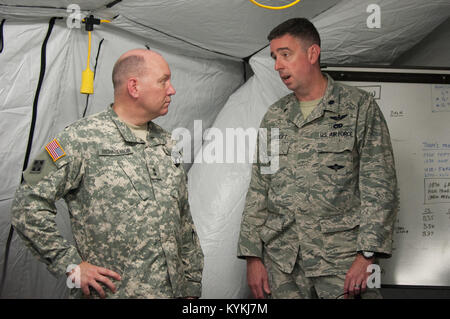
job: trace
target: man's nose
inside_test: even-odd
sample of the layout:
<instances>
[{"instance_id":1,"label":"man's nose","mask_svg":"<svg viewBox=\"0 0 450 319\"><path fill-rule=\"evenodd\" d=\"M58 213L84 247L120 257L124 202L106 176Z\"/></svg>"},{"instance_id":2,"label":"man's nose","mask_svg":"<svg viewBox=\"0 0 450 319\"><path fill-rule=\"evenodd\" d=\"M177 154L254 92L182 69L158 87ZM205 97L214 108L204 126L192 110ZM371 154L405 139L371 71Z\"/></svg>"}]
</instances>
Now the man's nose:
<instances>
[{"instance_id":1,"label":"man's nose","mask_svg":"<svg viewBox=\"0 0 450 319\"><path fill-rule=\"evenodd\" d=\"M167 95L172 96L170 95L175 95L176 93L176 91L170 82L170 85L167 92Z\"/></svg>"},{"instance_id":2,"label":"man's nose","mask_svg":"<svg viewBox=\"0 0 450 319\"><path fill-rule=\"evenodd\" d=\"M276 71L277 71L283 68L283 65L280 59L275 59L275 63L274 67Z\"/></svg>"}]
</instances>

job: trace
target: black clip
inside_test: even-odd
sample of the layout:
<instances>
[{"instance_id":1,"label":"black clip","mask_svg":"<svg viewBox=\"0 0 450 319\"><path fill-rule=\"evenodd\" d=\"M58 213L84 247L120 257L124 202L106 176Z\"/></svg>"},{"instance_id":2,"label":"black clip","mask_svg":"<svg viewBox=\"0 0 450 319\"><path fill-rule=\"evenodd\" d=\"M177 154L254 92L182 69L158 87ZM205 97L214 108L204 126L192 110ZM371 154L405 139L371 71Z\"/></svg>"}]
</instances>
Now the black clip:
<instances>
[{"instance_id":1,"label":"black clip","mask_svg":"<svg viewBox=\"0 0 450 319\"><path fill-rule=\"evenodd\" d=\"M94 25L100 25L100 19L96 19L93 15L89 15L91 16L85 18L83 21L84 24L85 22L85 30L88 31L93 31L94 29Z\"/></svg>"}]
</instances>

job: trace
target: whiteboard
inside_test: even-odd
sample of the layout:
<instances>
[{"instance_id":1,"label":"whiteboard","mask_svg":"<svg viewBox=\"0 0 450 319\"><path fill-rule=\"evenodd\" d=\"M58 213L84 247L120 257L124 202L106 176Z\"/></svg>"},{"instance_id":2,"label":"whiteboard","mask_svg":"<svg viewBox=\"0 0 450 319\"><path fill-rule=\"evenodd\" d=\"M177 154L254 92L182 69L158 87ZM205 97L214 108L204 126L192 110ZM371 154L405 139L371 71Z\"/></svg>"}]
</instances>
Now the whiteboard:
<instances>
[{"instance_id":1,"label":"whiteboard","mask_svg":"<svg viewBox=\"0 0 450 319\"><path fill-rule=\"evenodd\" d=\"M450 70L430 70L358 68L330 68L323 69L337 81L361 88L371 93L375 98L383 113L388 125L393 146L400 196L400 210L395 224L393 256L389 259L380 259L380 265L382 270L381 285L442 286L450 286L450 74Z\"/></svg>"}]
</instances>

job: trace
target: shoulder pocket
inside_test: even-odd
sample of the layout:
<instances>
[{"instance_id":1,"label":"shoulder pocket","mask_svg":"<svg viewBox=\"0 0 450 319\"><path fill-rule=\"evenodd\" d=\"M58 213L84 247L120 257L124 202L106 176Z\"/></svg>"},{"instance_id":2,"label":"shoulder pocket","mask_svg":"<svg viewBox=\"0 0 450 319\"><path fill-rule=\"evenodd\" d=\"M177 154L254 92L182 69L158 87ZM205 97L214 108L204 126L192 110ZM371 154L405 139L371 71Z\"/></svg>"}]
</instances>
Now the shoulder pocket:
<instances>
[{"instance_id":1,"label":"shoulder pocket","mask_svg":"<svg viewBox=\"0 0 450 319\"><path fill-rule=\"evenodd\" d=\"M61 168L66 165L70 162L70 157L66 156L59 159L55 162L48 154L49 153L45 150L33 159L33 161L30 161L27 168L23 173L23 177L26 182L30 185L34 186L40 181L51 173Z\"/></svg>"}]
</instances>

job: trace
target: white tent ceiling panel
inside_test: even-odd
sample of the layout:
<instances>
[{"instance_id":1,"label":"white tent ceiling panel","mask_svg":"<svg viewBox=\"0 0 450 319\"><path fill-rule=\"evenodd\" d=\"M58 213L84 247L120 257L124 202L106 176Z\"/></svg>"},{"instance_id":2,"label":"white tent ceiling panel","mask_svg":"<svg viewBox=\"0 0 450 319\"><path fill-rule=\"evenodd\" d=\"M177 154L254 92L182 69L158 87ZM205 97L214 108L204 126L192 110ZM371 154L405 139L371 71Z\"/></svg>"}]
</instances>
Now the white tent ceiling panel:
<instances>
[{"instance_id":1,"label":"white tent ceiling panel","mask_svg":"<svg viewBox=\"0 0 450 319\"><path fill-rule=\"evenodd\" d=\"M371 0L351 0L342 1L329 11L323 13L312 20L319 32L323 41L321 61L331 64L383 64L388 65L394 61L399 55L413 47L416 43L420 42L424 37L448 18L450 13L450 2L446 0L432 0L428 1L414 0L403 1L393 0L376 1L380 8L380 28L368 28L367 19L372 15L373 11L367 12L368 6L375 3Z\"/></svg>"},{"instance_id":2,"label":"white tent ceiling panel","mask_svg":"<svg viewBox=\"0 0 450 319\"><path fill-rule=\"evenodd\" d=\"M192 44L188 42L180 40L136 22L122 15L118 15L112 22L111 25L117 28L118 32L121 30L125 30L132 34L141 36L146 43L150 41L162 49L172 52L175 54L183 55L198 58L212 59L223 58L232 59L236 61L241 60L227 56L220 53L216 53Z\"/></svg>"},{"instance_id":3,"label":"white tent ceiling panel","mask_svg":"<svg viewBox=\"0 0 450 319\"><path fill-rule=\"evenodd\" d=\"M411 49L406 52L393 62L395 65L414 66L440 67L445 66L450 67L450 17L435 29L423 40Z\"/></svg>"},{"instance_id":4,"label":"white tent ceiling panel","mask_svg":"<svg viewBox=\"0 0 450 319\"><path fill-rule=\"evenodd\" d=\"M296 5L285 10L269 10L258 7L247 0L229 0L225 1L219 0L206 1L202 0L174 0L170 1L156 0L151 2L140 0L131 0L121 2L112 8L129 19L158 30L172 36L210 50L241 58L250 56L267 44L267 34L276 25L289 18L300 16L311 18L335 5L340 0L323 0L319 2L314 0L303 0Z\"/></svg>"},{"instance_id":5,"label":"white tent ceiling panel","mask_svg":"<svg viewBox=\"0 0 450 319\"><path fill-rule=\"evenodd\" d=\"M303 0L296 5L285 10L269 10L258 7L247 0L229 0L225 1L217 0L206 1L202 0L174 0L170 1L156 0L151 1L139 0L133 0L121 1L109 9L104 6L114 1L82 1L78 0L70 1L36 1L25 0L21 1L3 1L0 5L0 16L27 19L31 17L67 17L66 8L71 4L77 4L85 14L92 13L104 18L111 18L118 15L123 16L122 20L117 21L117 25L125 29L138 29L149 38L154 36L166 38L169 46L175 42L175 47L185 47L188 42L191 47L197 47L227 55L242 58L250 56L267 44L266 35L274 26L291 17L302 16L311 18L335 5L340 0L323 0L319 2L312 0Z\"/></svg>"},{"instance_id":6,"label":"white tent ceiling panel","mask_svg":"<svg viewBox=\"0 0 450 319\"><path fill-rule=\"evenodd\" d=\"M10 6L15 7L25 7L32 8L30 15L34 12L34 9L39 7L46 8L67 8L70 4L75 4L79 5L82 10L94 10L103 7L113 1L111 0L58 0L2 0L1 4Z\"/></svg>"},{"instance_id":7,"label":"white tent ceiling panel","mask_svg":"<svg viewBox=\"0 0 450 319\"><path fill-rule=\"evenodd\" d=\"M69 14L67 11L67 7L56 8L42 7L34 7L31 2L26 6L19 6L8 4L10 5L0 3L0 18L4 18L10 20L32 21L47 20L51 17L55 17L66 18ZM83 17L89 13L86 11L82 11Z\"/></svg>"}]
</instances>

